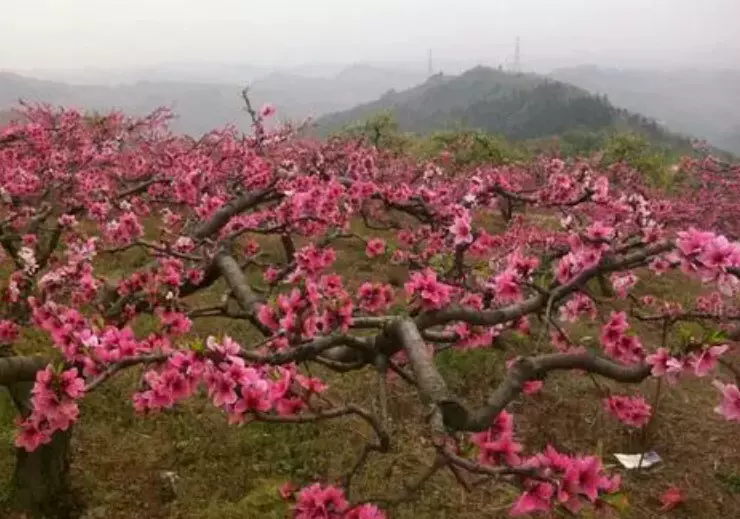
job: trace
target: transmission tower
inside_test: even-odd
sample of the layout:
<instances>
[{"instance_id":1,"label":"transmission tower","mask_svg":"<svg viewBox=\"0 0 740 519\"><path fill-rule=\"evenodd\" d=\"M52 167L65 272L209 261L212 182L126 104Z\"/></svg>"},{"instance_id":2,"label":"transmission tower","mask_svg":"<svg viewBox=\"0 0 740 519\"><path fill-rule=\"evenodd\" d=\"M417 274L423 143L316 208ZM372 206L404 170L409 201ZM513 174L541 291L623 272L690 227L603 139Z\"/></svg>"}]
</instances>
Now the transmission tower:
<instances>
[{"instance_id":1,"label":"transmission tower","mask_svg":"<svg viewBox=\"0 0 740 519\"><path fill-rule=\"evenodd\" d=\"M515 46L515 51L513 69L515 73L521 73L520 48L520 38L517 36Z\"/></svg>"},{"instance_id":2,"label":"transmission tower","mask_svg":"<svg viewBox=\"0 0 740 519\"><path fill-rule=\"evenodd\" d=\"M432 55L432 51L430 48L428 51L428 76L430 77L434 74L433 67Z\"/></svg>"}]
</instances>

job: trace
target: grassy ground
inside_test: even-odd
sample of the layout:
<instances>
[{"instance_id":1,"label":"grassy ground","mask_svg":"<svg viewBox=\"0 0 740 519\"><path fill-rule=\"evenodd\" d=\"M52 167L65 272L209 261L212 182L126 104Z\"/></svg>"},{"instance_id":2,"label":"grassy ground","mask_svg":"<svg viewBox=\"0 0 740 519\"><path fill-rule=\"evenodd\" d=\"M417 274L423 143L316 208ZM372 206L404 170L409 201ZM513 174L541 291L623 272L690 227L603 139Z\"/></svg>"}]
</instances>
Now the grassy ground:
<instances>
[{"instance_id":1,"label":"grassy ground","mask_svg":"<svg viewBox=\"0 0 740 519\"><path fill-rule=\"evenodd\" d=\"M228 426L222 416L203 399L195 398L176 410L143 419L134 416L129 400L137 381L137 372L129 371L85 398L73 441L72 484L85 506L84 518L171 518L285 518L286 510L276 491L286 479L302 484L316 478L335 478L351 466L370 433L363 423L349 418L319 425L277 425L256 423L241 427ZM738 427L723 421L713 412L718 393L704 380L693 380L663 393L657 420L650 429L646 444L663 458L662 464L638 474L620 470L630 504L623 517L734 518L740 509L740 452L732 441L738 437ZM613 464L612 452L638 452L642 440L603 413L599 401L606 384L597 388L589 377L563 373L549 379L540 394L518 400L511 408L516 417L516 429L525 447L534 450L550 443L562 450L601 453L606 463ZM417 395L396 381L389 407L393 444L391 454L374 456L353 482L353 497L394 496L432 460L432 450L425 443ZM485 484L468 495L448 473L439 473L429 481L415 500L392 509L389 516L400 519L504 517L516 493L505 485ZM438 358L439 367L452 389L472 403L481 402L503 373L504 354L496 349L465 352L443 352ZM330 377L332 396L375 409L375 375L369 370ZM0 392L0 503L7 502L13 459L11 422L13 411L5 395ZM660 515L657 497L671 485L678 485L688 498L684 506ZM228 333L242 340L248 332L240 324L215 319L198 324L198 333ZM359 254L345 259L341 266L361 278L386 267ZM651 281L651 292L676 290L676 284L672 280ZM532 343L513 336L507 342L518 351L532 351ZM642 388L648 396L655 392L655 382L647 381ZM0 504L0 517L17 517L7 508ZM174 487L165 481L170 474L175 480ZM139 261L132 257L121 261Z\"/></svg>"}]
</instances>

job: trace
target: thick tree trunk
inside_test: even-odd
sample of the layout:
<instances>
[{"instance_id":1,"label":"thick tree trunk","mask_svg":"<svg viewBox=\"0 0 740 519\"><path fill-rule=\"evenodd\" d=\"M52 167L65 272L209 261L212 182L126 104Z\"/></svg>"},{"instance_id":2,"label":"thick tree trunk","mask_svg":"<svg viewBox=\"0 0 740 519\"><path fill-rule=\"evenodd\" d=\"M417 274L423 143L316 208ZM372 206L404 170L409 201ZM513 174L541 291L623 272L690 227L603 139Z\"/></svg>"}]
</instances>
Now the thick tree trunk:
<instances>
[{"instance_id":1,"label":"thick tree trunk","mask_svg":"<svg viewBox=\"0 0 740 519\"><path fill-rule=\"evenodd\" d=\"M14 499L18 507L31 514L33 518L65 519L70 517L73 506L69 489L69 454L72 429L54 434L51 442L30 453L22 449L16 449L16 464L13 481L14 487ZM7 387L21 414L26 415L29 411L29 399L33 382L19 382Z\"/></svg>"}]
</instances>

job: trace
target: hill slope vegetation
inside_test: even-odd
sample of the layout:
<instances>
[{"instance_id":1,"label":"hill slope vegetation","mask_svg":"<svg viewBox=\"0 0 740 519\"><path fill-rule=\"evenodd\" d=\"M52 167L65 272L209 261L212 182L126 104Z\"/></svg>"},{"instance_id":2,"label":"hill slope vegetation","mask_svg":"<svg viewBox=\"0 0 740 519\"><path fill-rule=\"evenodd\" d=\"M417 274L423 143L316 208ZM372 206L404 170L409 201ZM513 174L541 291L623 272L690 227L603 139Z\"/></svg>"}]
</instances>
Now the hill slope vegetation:
<instances>
[{"instance_id":1,"label":"hill slope vegetation","mask_svg":"<svg viewBox=\"0 0 740 519\"><path fill-rule=\"evenodd\" d=\"M562 134L569 131L580 130L595 132L610 130L633 131L644 135L653 141L676 147L688 147L688 139L672 134L650 119L616 107L605 97L592 94L577 87L534 74L513 74L485 67L476 67L458 76L435 75L422 84L402 92L390 91L375 101L360 105L350 110L331 114L317 120L319 131L325 134L384 111L392 112L401 130L422 133L462 127L500 134L515 140L533 139Z\"/></svg>"},{"instance_id":2,"label":"hill slope vegetation","mask_svg":"<svg viewBox=\"0 0 740 519\"><path fill-rule=\"evenodd\" d=\"M581 66L556 70L549 75L555 79L568 82L593 92L606 94L617 105L655 118L675 130L701 138L708 139L713 145L740 154L740 70L677 70L671 71L647 70L610 69L593 66Z\"/></svg>"}]
</instances>

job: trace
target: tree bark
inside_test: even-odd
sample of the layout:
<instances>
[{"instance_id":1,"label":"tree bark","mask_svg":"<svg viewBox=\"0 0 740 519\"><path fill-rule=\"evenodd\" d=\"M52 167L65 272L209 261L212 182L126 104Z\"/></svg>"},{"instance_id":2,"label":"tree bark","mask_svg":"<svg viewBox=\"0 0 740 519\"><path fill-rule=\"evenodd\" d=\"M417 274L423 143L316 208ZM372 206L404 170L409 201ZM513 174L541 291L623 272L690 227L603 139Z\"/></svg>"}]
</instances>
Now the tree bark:
<instances>
[{"instance_id":1,"label":"tree bark","mask_svg":"<svg viewBox=\"0 0 740 519\"><path fill-rule=\"evenodd\" d=\"M69 457L72 428L54 434L50 443L42 446L30 453L21 448L16 449L16 463L13 480L13 492L15 504L34 518L53 519L66 519L72 516L73 504L69 484ZM34 382L18 382L7 387L22 416L27 415L30 410L30 392Z\"/></svg>"}]
</instances>

